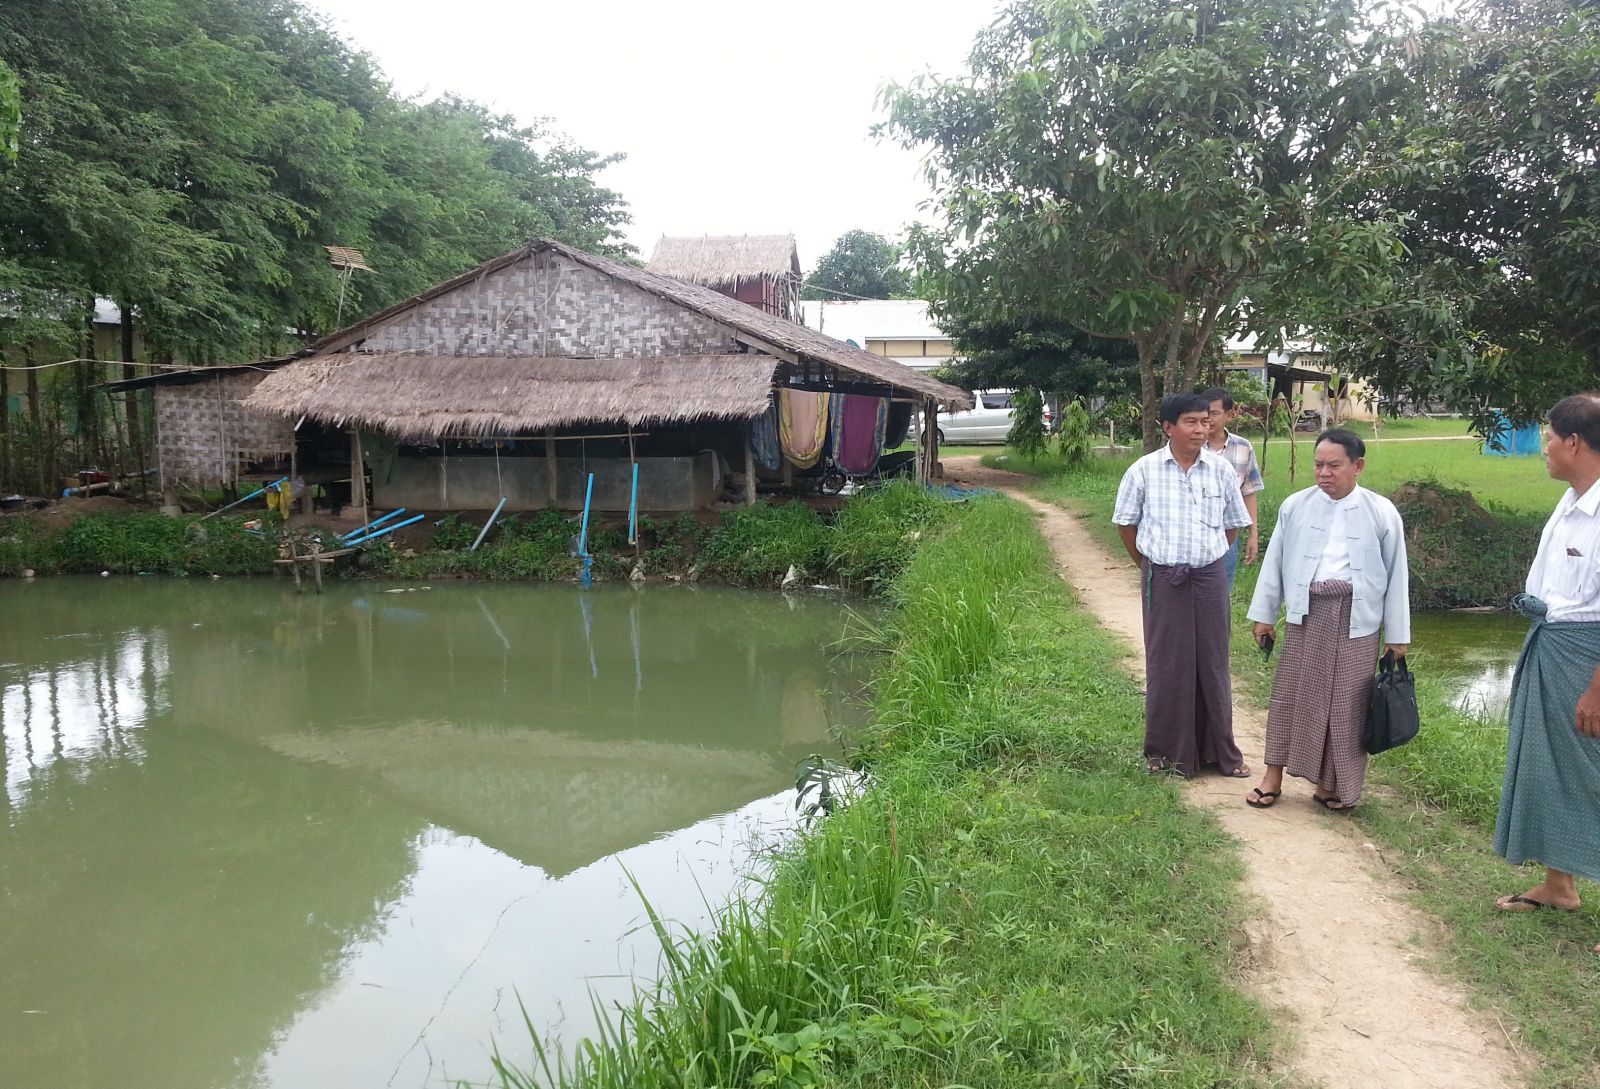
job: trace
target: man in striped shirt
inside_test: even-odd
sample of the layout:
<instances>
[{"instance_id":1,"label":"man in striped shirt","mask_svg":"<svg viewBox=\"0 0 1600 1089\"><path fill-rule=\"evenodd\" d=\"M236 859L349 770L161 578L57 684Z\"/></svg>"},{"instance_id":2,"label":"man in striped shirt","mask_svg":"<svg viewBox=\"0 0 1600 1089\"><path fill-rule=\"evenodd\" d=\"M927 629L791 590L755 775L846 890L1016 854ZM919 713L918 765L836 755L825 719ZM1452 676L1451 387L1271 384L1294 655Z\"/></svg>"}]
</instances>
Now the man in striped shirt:
<instances>
[{"instance_id":1,"label":"man in striped shirt","mask_svg":"<svg viewBox=\"0 0 1600 1089\"><path fill-rule=\"evenodd\" d=\"M1233 397L1224 387L1214 387L1200 393L1210 404L1210 431L1206 448L1222 456L1236 471L1247 512L1251 519L1247 539L1234 539L1225 558L1228 585L1231 591L1236 576L1241 546L1244 551L1244 564L1256 563L1259 550L1259 523L1257 494L1265 487L1251 443L1243 437L1230 432L1228 426L1238 415Z\"/></svg>"},{"instance_id":2,"label":"man in striped shirt","mask_svg":"<svg viewBox=\"0 0 1600 1089\"><path fill-rule=\"evenodd\" d=\"M1210 429L1210 403L1201 395L1181 394L1164 397L1159 410L1168 445L1135 461L1122 478L1113 517L1127 552L1140 569L1146 656L1146 708L1145 753L1149 771L1174 770L1191 777L1205 764L1215 765L1224 775L1243 777L1250 773L1233 738L1231 684L1228 666L1229 607L1224 557L1242 527L1252 524L1233 467L1205 446Z\"/></svg>"}]
</instances>

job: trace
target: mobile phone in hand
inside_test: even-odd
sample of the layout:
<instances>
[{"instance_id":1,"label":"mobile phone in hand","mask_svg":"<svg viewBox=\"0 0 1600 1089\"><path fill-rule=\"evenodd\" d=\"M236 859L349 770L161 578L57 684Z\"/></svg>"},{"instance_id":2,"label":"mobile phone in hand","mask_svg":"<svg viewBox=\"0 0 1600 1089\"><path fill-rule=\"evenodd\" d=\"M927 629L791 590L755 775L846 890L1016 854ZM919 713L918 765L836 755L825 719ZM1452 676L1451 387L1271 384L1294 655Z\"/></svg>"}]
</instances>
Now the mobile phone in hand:
<instances>
[{"instance_id":1,"label":"mobile phone in hand","mask_svg":"<svg viewBox=\"0 0 1600 1089\"><path fill-rule=\"evenodd\" d=\"M1265 662L1270 660L1275 641L1274 637L1272 633L1265 633L1259 637L1258 644L1262 650Z\"/></svg>"}]
</instances>

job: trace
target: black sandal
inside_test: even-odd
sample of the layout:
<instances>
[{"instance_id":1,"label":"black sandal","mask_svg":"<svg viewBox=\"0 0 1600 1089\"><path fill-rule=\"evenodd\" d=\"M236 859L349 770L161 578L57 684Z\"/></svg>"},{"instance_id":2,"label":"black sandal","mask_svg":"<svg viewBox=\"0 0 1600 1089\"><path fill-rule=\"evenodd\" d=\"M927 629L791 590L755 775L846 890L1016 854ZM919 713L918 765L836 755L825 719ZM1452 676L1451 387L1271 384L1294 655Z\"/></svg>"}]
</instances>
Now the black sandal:
<instances>
[{"instance_id":1,"label":"black sandal","mask_svg":"<svg viewBox=\"0 0 1600 1089\"><path fill-rule=\"evenodd\" d=\"M1281 791L1263 791L1258 787L1252 789L1252 794L1263 800L1257 800L1247 796L1245 800L1246 804L1254 808L1261 809L1271 808L1281 795Z\"/></svg>"},{"instance_id":2,"label":"black sandal","mask_svg":"<svg viewBox=\"0 0 1600 1089\"><path fill-rule=\"evenodd\" d=\"M1338 795L1323 796L1313 795L1312 801L1331 813L1347 813L1355 808L1355 804L1345 804Z\"/></svg>"}]
</instances>

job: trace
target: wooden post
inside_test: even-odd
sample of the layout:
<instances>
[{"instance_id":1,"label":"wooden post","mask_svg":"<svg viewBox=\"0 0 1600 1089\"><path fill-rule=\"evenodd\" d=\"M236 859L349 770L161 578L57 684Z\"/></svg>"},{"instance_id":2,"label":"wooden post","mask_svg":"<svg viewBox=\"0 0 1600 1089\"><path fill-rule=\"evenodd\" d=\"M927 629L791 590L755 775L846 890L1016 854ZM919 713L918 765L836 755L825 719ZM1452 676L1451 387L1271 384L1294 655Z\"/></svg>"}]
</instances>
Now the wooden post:
<instances>
[{"instance_id":1,"label":"wooden post","mask_svg":"<svg viewBox=\"0 0 1600 1089\"><path fill-rule=\"evenodd\" d=\"M297 593L303 593L302 576L299 565L298 545L292 540L289 544L289 564L293 577Z\"/></svg>"},{"instance_id":2,"label":"wooden post","mask_svg":"<svg viewBox=\"0 0 1600 1089\"><path fill-rule=\"evenodd\" d=\"M319 594L323 593L323 562L320 555L321 551L320 542L313 541L310 545L310 559L316 591Z\"/></svg>"},{"instance_id":3,"label":"wooden post","mask_svg":"<svg viewBox=\"0 0 1600 1089\"><path fill-rule=\"evenodd\" d=\"M913 448L916 453L914 460L914 477L917 483L925 485L926 481L923 470L922 441L924 426L922 406L914 404L912 416Z\"/></svg>"},{"instance_id":4,"label":"wooden post","mask_svg":"<svg viewBox=\"0 0 1600 1089\"><path fill-rule=\"evenodd\" d=\"M558 464L556 454L556 447L553 430L546 430L544 443L545 451L548 498L552 508L558 504Z\"/></svg>"},{"instance_id":5,"label":"wooden post","mask_svg":"<svg viewBox=\"0 0 1600 1089\"><path fill-rule=\"evenodd\" d=\"M928 476L930 483L942 475L939 470L939 430L937 426L939 407L937 401L929 400L929 410L930 424L927 430L929 451L929 461Z\"/></svg>"},{"instance_id":6,"label":"wooden post","mask_svg":"<svg viewBox=\"0 0 1600 1089\"><path fill-rule=\"evenodd\" d=\"M747 437L744 446L745 482L745 505L755 505L757 493L755 460L751 443Z\"/></svg>"},{"instance_id":7,"label":"wooden post","mask_svg":"<svg viewBox=\"0 0 1600 1089\"><path fill-rule=\"evenodd\" d=\"M360 511L360 524L366 524L369 520L365 477L364 454L359 430L351 429L351 503Z\"/></svg>"}]
</instances>

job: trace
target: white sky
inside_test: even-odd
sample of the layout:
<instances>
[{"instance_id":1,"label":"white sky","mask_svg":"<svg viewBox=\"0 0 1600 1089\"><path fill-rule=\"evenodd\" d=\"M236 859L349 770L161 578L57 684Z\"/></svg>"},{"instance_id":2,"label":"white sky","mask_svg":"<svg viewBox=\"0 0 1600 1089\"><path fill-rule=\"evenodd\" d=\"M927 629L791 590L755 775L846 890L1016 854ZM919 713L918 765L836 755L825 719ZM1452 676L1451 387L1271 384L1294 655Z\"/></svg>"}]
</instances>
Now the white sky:
<instances>
[{"instance_id":1,"label":"white sky","mask_svg":"<svg viewBox=\"0 0 1600 1089\"><path fill-rule=\"evenodd\" d=\"M929 69L947 76L959 72L976 31L993 19L999 0L814 0L796 5L724 0L579 0L310 0L348 41L372 55L401 95L456 93L527 121L545 116L580 145L600 153L625 152L628 158L601 177L627 200L635 220L627 236L647 259L661 234L795 233L803 266L808 272L838 236L854 226L898 237L928 194L918 175L918 155L872 138L878 88Z\"/></svg>"}]
</instances>

